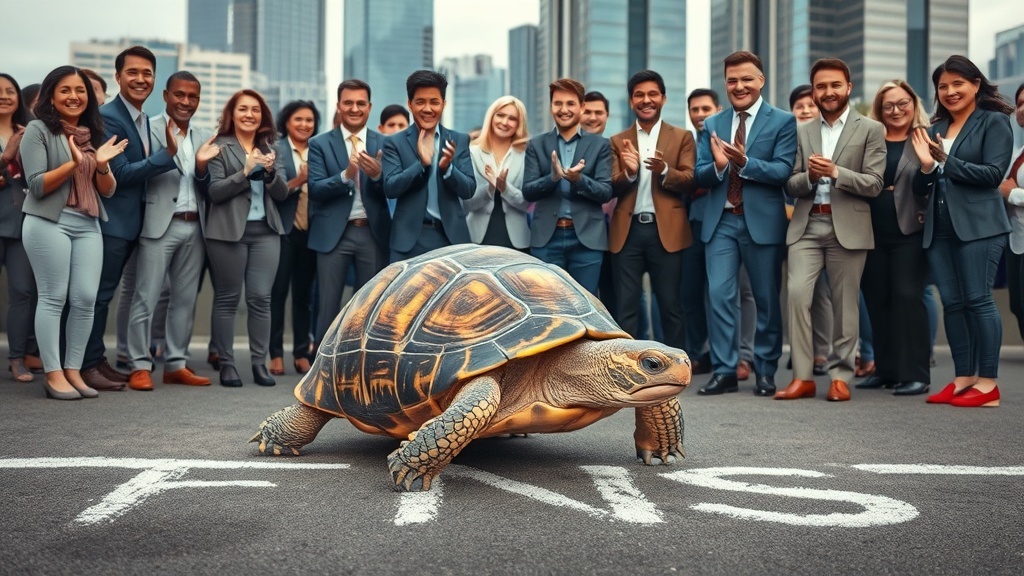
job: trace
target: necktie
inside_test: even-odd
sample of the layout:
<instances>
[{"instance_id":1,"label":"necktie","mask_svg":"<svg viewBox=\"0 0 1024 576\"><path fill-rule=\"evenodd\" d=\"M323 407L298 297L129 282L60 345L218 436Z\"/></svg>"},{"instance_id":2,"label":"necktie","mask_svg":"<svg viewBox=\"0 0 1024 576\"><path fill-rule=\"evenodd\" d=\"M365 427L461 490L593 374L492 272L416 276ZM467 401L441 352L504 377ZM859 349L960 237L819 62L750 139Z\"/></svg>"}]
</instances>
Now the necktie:
<instances>
[{"instance_id":1,"label":"necktie","mask_svg":"<svg viewBox=\"0 0 1024 576\"><path fill-rule=\"evenodd\" d=\"M294 226L299 230L304 231L308 229L308 199L307 184L303 184L300 190L294 222ZM296 149L295 152L299 155L301 162L300 169L307 164L306 152L300 151Z\"/></svg>"},{"instance_id":2,"label":"necktie","mask_svg":"<svg viewBox=\"0 0 1024 576\"><path fill-rule=\"evenodd\" d=\"M433 139L434 152L431 170L428 181L428 196L427 211L428 215L436 219L440 219L439 203L438 198L438 187L437 178L441 176L438 173L439 166L438 165L440 153L438 140L435 135Z\"/></svg>"},{"instance_id":3,"label":"necktie","mask_svg":"<svg viewBox=\"0 0 1024 576\"><path fill-rule=\"evenodd\" d=\"M1014 162L1011 169L1008 174L1008 178L1015 181L1017 180L1017 176L1020 169L1024 163L1024 148L1021 153Z\"/></svg>"},{"instance_id":4,"label":"necktie","mask_svg":"<svg viewBox=\"0 0 1024 576\"><path fill-rule=\"evenodd\" d=\"M143 145L147 157L148 157L150 148L148 133L146 126L146 117L144 113L140 113L136 120L137 130Z\"/></svg>"},{"instance_id":5,"label":"necktie","mask_svg":"<svg viewBox=\"0 0 1024 576\"><path fill-rule=\"evenodd\" d=\"M728 202L735 206L739 206L743 203L742 194L742 183L737 166L730 166L727 198ZM746 118L750 115L744 111L738 113L739 123L733 139L733 145L738 147L745 145L746 129Z\"/></svg>"}]
</instances>

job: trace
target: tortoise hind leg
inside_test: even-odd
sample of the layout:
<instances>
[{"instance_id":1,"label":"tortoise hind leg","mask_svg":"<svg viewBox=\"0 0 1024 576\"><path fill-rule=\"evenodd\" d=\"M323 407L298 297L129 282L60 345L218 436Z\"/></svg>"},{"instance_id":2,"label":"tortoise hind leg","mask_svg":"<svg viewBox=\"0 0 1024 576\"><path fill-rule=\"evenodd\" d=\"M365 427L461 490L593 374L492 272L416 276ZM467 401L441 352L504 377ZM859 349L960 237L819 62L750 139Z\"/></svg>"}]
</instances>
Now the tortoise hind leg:
<instances>
[{"instance_id":1,"label":"tortoise hind leg","mask_svg":"<svg viewBox=\"0 0 1024 576\"><path fill-rule=\"evenodd\" d=\"M259 451L264 454L283 455L299 456L299 449L312 441L327 422L335 416L302 404L295 404L273 414L262 423L259 430L249 442L259 442Z\"/></svg>"},{"instance_id":2,"label":"tortoise hind leg","mask_svg":"<svg viewBox=\"0 0 1024 576\"><path fill-rule=\"evenodd\" d=\"M426 422L394 451L387 457L388 467L397 491L429 491L432 479L478 434L486 429L497 410L500 399L500 390L496 379L489 376L482 376L469 381L456 396L450 406L440 415Z\"/></svg>"}]
</instances>

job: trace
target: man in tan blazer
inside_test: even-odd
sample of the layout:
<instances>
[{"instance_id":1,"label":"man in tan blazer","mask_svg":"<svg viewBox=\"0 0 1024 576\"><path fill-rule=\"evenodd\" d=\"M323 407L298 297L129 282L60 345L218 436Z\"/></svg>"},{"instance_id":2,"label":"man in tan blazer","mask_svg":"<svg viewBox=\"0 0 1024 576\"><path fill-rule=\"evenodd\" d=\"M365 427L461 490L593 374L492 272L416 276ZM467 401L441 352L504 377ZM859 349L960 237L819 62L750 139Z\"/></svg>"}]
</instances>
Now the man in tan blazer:
<instances>
[{"instance_id":1,"label":"man in tan blazer","mask_svg":"<svg viewBox=\"0 0 1024 576\"><path fill-rule=\"evenodd\" d=\"M833 338L833 365L829 367L831 384L826 398L831 401L850 400L847 382L854 376L854 362L859 334L858 306L860 282L867 253L874 245L870 211L867 199L880 195L886 162L884 127L879 123L862 116L849 106L849 95L852 89L849 68L841 59L826 58L815 62L811 70L812 97L822 113L820 121L808 122L798 127L798 147L793 174L785 186L786 193L798 200L787 232L789 308L794 379L787 388L776 393L775 399L814 397L812 329L810 315L815 283L823 268L827 268L831 290L834 325Z\"/></svg>"},{"instance_id":2,"label":"man in tan blazer","mask_svg":"<svg viewBox=\"0 0 1024 576\"><path fill-rule=\"evenodd\" d=\"M685 335L679 285L682 274L682 250L693 243L684 201L695 189L694 172L696 148L692 135L686 130L669 125L661 119L661 111L666 99L663 79L656 71L644 70L633 75L628 84L631 107L637 118L635 125L611 138L613 164L612 177L613 193L618 199L609 227L609 244L617 304L616 318L622 328L635 337L637 330L642 274L647 271L650 275L652 291L658 301L666 344L680 348L684 345Z\"/></svg>"}]
</instances>

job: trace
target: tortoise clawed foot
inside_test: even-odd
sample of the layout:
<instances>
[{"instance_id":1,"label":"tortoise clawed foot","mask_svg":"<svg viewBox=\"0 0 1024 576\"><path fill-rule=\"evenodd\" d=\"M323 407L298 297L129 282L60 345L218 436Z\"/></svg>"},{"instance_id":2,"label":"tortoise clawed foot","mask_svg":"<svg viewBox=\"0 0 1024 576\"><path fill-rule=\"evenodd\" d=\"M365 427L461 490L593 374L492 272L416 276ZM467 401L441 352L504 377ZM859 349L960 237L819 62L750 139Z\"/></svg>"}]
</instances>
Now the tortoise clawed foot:
<instances>
[{"instance_id":1,"label":"tortoise clawed foot","mask_svg":"<svg viewBox=\"0 0 1024 576\"><path fill-rule=\"evenodd\" d=\"M259 453L265 455L282 456L299 456L300 452L298 448L278 444L265 436L261 430L249 441L253 443L259 442Z\"/></svg>"},{"instance_id":2,"label":"tortoise clawed foot","mask_svg":"<svg viewBox=\"0 0 1024 576\"><path fill-rule=\"evenodd\" d=\"M676 462L676 460L681 460L685 458L681 445L669 450L661 450L656 452L652 450L637 448L637 459L645 465L670 465Z\"/></svg>"},{"instance_id":3,"label":"tortoise clawed foot","mask_svg":"<svg viewBox=\"0 0 1024 576\"><path fill-rule=\"evenodd\" d=\"M433 476L425 470L410 465L403 460L401 455L402 449L400 448L390 454L387 459L389 471L396 491L416 492L429 490Z\"/></svg>"}]
</instances>

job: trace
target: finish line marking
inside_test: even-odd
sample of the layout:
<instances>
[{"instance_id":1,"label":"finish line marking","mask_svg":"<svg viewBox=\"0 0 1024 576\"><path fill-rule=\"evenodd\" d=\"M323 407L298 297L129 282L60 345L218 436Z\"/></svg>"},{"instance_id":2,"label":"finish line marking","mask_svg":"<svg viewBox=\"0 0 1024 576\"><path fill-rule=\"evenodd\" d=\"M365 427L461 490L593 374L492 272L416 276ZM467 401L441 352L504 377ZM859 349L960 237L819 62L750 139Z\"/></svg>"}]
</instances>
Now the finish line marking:
<instances>
[{"instance_id":1,"label":"finish line marking","mask_svg":"<svg viewBox=\"0 0 1024 576\"><path fill-rule=\"evenodd\" d=\"M906 465L892 464L862 464L850 466L856 469L879 474L908 474L931 475L987 475L1020 476L1024 475L1024 466L996 467L963 466L959 465L941 465L919 464Z\"/></svg>"}]
</instances>

